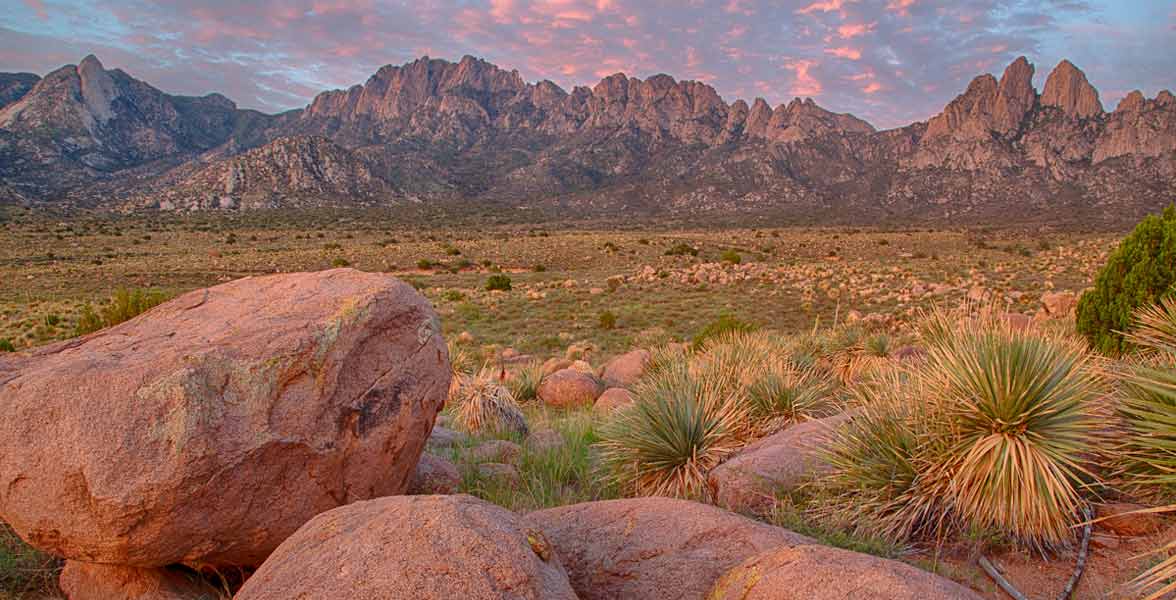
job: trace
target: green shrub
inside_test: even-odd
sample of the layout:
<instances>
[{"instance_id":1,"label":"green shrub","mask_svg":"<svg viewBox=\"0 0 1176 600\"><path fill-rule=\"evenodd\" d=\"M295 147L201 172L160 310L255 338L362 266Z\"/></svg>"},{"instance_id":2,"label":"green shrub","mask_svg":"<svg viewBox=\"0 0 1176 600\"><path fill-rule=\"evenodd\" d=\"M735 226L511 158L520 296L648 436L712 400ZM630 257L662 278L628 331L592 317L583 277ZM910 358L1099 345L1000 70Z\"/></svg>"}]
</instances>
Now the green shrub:
<instances>
[{"instance_id":1,"label":"green shrub","mask_svg":"<svg viewBox=\"0 0 1176 600\"><path fill-rule=\"evenodd\" d=\"M707 494L706 473L741 446L745 430L746 415L742 399L730 394L682 369L668 369L644 380L634 390L635 404L618 412L601 428L600 457L610 482L615 483L622 492L643 496L667 496L685 498L705 498Z\"/></svg>"},{"instance_id":2,"label":"green shrub","mask_svg":"<svg viewBox=\"0 0 1176 600\"><path fill-rule=\"evenodd\" d=\"M431 260L427 259L421 259L417 261L417 266L419 270L430 270L434 264Z\"/></svg>"},{"instance_id":3,"label":"green shrub","mask_svg":"<svg viewBox=\"0 0 1176 600\"><path fill-rule=\"evenodd\" d=\"M742 260L741 254L734 250L730 249L725 251L721 254L721 261L732 264L740 264Z\"/></svg>"},{"instance_id":4,"label":"green shrub","mask_svg":"<svg viewBox=\"0 0 1176 600\"><path fill-rule=\"evenodd\" d=\"M15 352L15 347L12 341L8 338L0 338L0 352Z\"/></svg>"},{"instance_id":5,"label":"green shrub","mask_svg":"<svg viewBox=\"0 0 1176 600\"><path fill-rule=\"evenodd\" d=\"M466 300L466 295L462 292L458 290L450 289L442 293L442 298L447 301L454 302L460 302Z\"/></svg>"},{"instance_id":6,"label":"green shrub","mask_svg":"<svg viewBox=\"0 0 1176 600\"><path fill-rule=\"evenodd\" d=\"M698 249L685 243L678 243L666 250L665 255L668 256L692 256L696 257L699 253Z\"/></svg>"},{"instance_id":7,"label":"green shrub","mask_svg":"<svg viewBox=\"0 0 1176 600\"><path fill-rule=\"evenodd\" d=\"M84 305L74 330L77 335L83 335L127 321L168 300L170 296L162 291L154 290L119 288L115 292L108 303L97 312L88 304Z\"/></svg>"},{"instance_id":8,"label":"green shrub","mask_svg":"<svg viewBox=\"0 0 1176 600\"><path fill-rule=\"evenodd\" d=\"M1077 307L1077 327L1095 350L1111 354L1120 354L1130 349L1130 344L1121 334L1129 328L1132 312L1137 308L1151 304L1172 291L1176 280L1176 207L1170 206L1160 215L1148 215L1120 244L1096 278L1094 289L1083 294Z\"/></svg>"},{"instance_id":9,"label":"green shrub","mask_svg":"<svg viewBox=\"0 0 1176 600\"><path fill-rule=\"evenodd\" d=\"M533 271L538 273L545 272L546 270L546 266L542 264L537 264L532 267Z\"/></svg>"},{"instance_id":10,"label":"green shrub","mask_svg":"<svg viewBox=\"0 0 1176 600\"><path fill-rule=\"evenodd\" d=\"M502 274L495 274L487 278L485 288L488 291L508 291L512 290L510 277Z\"/></svg>"},{"instance_id":11,"label":"green shrub","mask_svg":"<svg viewBox=\"0 0 1176 600\"><path fill-rule=\"evenodd\" d=\"M708 324L693 337L692 344L692 348L696 351L701 350L705 343L712 338L725 334L735 332L741 332L746 333L756 330L755 326L730 315L724 315Z\"/></svg>"},{"instance_id":12,"label":"green shrub","mask_svg":"<svg viewBox=\"0 0 1176 600\"><path fill-rule=\"evenodd\" d=\"M611 330L617 328L617 316L613 313L609 311L602 311L599 316L599 328L606 330Z\"/></svg>"},{"instance_id":13,"label":"green shrub","mask_svg":"<svg viewBox=\"0 0 1176 600\"><path fill-rule=\"evenodd\" d=\"M337 268L343 268L350 267L351 264L346 258L338 257L332 260L332 267Z\"/></svg>"}]
</instances>

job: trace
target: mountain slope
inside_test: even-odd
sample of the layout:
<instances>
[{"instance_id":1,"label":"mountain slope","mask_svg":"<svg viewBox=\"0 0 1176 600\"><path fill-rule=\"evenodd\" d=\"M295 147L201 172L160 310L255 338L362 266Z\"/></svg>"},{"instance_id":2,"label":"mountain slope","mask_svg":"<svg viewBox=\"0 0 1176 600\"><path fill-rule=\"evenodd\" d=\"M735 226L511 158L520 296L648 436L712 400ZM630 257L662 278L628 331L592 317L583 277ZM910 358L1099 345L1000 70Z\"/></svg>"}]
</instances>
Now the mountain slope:
<instances>
[{"instance_id":1,"label":"mountain slope","mask_svg":"<svg viewBox=\"0 0 1176 600\"><path fill-rule=\"evenodd\" d=\"M1063 60L1049 75L1040 95L1031 84L1035 68L1022 56L998 78L982 74L930 121L882 132L851 115L831 112L804 98L772 108L761 99L726 103L709 85L658 75L642 80L618 74L568 92L550 82L526 83L518 74L469 56L456 63L428 58L380 69L362 85L321 93L303 110L272 116L241 110L219 95L192 98L169 96L116 70L106 71L92 56L50 74L0 111L0 181L30 199L190 209L393 203L405 199L544 203L588 210L666 212L761 211L789 220L821 221L930 220L1127 220L1176 198L1176 99L1167 91L1150 100L1135 91L1109 113L1080 69Z\"/></svg>"}]
</instances>

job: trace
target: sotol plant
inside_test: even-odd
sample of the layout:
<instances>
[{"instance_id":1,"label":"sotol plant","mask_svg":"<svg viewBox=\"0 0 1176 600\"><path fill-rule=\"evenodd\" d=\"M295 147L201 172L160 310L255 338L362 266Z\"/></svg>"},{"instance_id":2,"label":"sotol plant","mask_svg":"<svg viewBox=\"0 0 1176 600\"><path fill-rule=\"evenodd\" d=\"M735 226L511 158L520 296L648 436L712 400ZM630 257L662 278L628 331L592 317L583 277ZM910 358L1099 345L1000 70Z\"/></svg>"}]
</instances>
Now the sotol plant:
<instances>
[{"instance_id":1,"label":"sotol plant","mask_svg":"<svg viewBox=\"0 0 1176 600\"><path fill-rule=\"evenodd\" d=\"M524 415L508 388L502 384L500 374L496 370L484 367L476 374L462 377L451 399L455 404L454 423L463 430L475 433L485 432L496 433L510 432L523 436L527 435L528 429Z\"/></svg>"},{"instance_id":2,"label":"sotol plant","mask_svg":"<svg viewBox=\"0 0 1176 600\"><path fill-rule=\"evenodd\" d=\"M1149 215L1124 239L1097 276L1094 288L1081 296L1077 311L1077 327L1093 348L1106 353L1121 354L1131 346L1122 333L1129 328L1133 311L1142 306L1150 305L1173 290L1176 279L1176 206L1169 206L1161 215Z\"/></svg>"},{"instance_id":3,"label":"sotol plant","mask_svg":"<svg viewBox=\"0 0 1176 600\"><path fill-rule=\"evenodd\" d=\"M649 495L704 499L707 493L705 478L707 472L740 447L746 426L746 414L743 400L692 374L686 368L669 368L642 382L635 388L635 405L616 414L601 428L601 460L610 480L624 492L645 496Z\"/></svg>"}]
</instances>

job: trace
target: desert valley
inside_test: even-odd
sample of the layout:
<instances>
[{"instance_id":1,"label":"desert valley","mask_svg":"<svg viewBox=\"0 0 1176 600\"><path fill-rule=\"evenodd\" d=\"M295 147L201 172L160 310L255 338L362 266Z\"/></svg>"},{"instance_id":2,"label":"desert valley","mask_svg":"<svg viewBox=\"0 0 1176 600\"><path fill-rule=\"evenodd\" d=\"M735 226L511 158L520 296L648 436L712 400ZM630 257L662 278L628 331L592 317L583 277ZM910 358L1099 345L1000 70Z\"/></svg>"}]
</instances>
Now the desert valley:
<instances>
[{"instance_id":1,"label":"desert valley","mask_svg":"<svg viewBox=\"0 0 1176 600\"><path fill-rule=\"evenodd\" d=\"M1114 107L1069 59L1041 71L1024 55L974 78L930 118L886 129L803 96L772 106L764 98L726 99L708 82L618 73L569 89L472 56L380 66L362 85L311 93L304 107L277 112L241 107L229 95L176 96L92 55L44 73L0 73L0 495L0 600L452 599L1176 599L1176 96L1120 90Z\"/></svg>"}]
</instances>

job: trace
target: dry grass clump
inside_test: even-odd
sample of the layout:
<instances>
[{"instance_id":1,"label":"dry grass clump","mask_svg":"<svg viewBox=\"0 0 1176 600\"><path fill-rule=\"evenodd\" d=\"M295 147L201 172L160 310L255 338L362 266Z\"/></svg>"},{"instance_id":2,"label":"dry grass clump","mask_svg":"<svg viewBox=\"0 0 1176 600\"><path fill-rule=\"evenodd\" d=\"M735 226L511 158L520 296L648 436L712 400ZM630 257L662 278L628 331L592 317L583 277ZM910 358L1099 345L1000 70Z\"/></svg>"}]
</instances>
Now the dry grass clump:
<instances>
[{"instance_id":1,"label":"dry grass clump","mask_svg":"<svg viewBox=\"0 0 1176 600\"><path fill-rule=\"evenodd\" d=\"M455 392L450 399L455 405L454 423L463 430L474 433L492 432L490 433L511 432L523 436L527 435L528 430L525 417L510 391L502 382L499 371L483 367L477 374L462 376Z\"/></svg>"},{"instance_id":2,"label":"dry grass clump","mask_svg":"<svg viewBox=\"0 0 1176 600\"><path fill-rule=\"evenodd\" d=\"M625 493L642 496L666 496L701 499L707 496L706 473L743 445L746 434L747 417L744 398L737 392L725 388L715 380L702 378L684 368L669 368L641 382L634 391L636 401L634 405L618 413L600 429L600 457L609 479Z\"/></svg>"},{"instance_id":3,"label":"dry grass clump","mask_svg":"<svg viewBox=\"0 0 1176 600\"><path fill-rule=\"evenodd\" d=\"M538 390L544 378L542 363L538 361L532 361L519 367L506 382L516 402L528 402L538 399Z\"/></svg>"},{"instance_id":4,"label":"dry grass clump","mask_svg":"<svg viewBox=\"0 0 1176 600\"><path fill-rule=\"evenodd\" d=\"M829 482L839 493L841 511L862 513L862 527L898 539L942 535L957 527L998 532L1037 548L1064 545L1073 537L1072 526L1081 521L1082 489L1095 478L1083 463L1095 449L1099 421L1092 410L1103 384L1083 347L1074 341L1029 330L1017 331L993 319L938 313L929 316L923 339L928 351L926 361L906 372L898 370L858 392L863 413L836 437L828 457L837 469Z\"/></svg>"}]
</instances>

